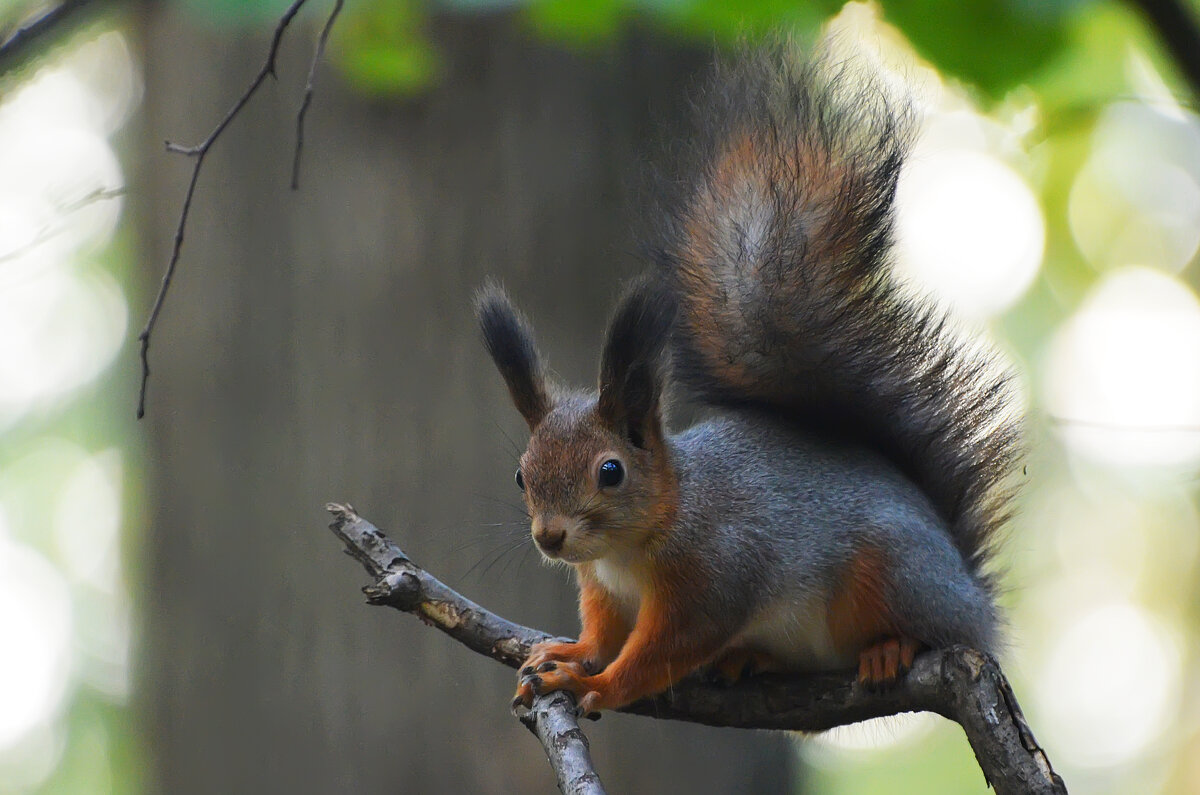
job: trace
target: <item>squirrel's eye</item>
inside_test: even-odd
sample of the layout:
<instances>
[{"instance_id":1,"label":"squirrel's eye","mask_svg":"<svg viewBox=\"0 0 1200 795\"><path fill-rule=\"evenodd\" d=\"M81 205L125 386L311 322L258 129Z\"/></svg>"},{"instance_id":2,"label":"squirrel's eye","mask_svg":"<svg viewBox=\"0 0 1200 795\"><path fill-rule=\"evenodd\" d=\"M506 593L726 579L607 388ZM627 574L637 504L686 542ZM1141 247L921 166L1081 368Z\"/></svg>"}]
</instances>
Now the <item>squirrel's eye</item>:
<instances>
[{"instance_id":1,"label":"squirrel's eye","mask_svg":"<svg viewBox=\"0 0 1200 795\"><path fill-rule=\"evenodd\" d=\"M623 465L618 460L612 459L608 459L600 466L599 471L598 482L601 487L614 487L618 485L622 482L624 475Z\"/></svg>"},{"instance_id":2,"label":"squirrel's eye","mask_svg":"<svg viewBox=\"0 0 1200 795\"><path fill-rule=\"evenodd\" d=\"M520 490L525 491L525 484L522 472L519 468L515 474L515 479L516 483Z\"/></svg>"}]
</instances>

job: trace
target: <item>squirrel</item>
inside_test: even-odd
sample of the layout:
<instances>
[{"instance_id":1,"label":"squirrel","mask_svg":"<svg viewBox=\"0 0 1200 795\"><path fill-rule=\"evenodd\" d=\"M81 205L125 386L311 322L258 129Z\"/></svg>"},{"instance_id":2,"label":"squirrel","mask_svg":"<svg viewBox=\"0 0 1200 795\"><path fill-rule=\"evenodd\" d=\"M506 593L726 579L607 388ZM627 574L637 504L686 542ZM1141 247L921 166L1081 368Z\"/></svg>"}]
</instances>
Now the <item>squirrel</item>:
<instances>
[{"instance_id":1,"label":"squirrel","mask_svg":"<svg viewBox=\"0 0 1200 795\"><path fill-rule=\"evenodd\" d=\"M514 709L551 690L571 691L581 715L618 708L666 689L701 668L733 680L748 672L854 669L866 687L892 687L911 666L918 651L958 644L994 651L999 624L991 553L1013 497L1009 481L1020 453L1021 419L1012 408L1012 375L988 352L952 331L945 311L911 292L890 273L894 194L914 126L912 110L850 64L820 52L798 62L783 47L767 48L719 68L706 93L689 176L665 181L675 192L664 206L651 250L655 267L626 290L605 333L597 392L569 391L549 384L529 324L493 281L476 294L476 310L485 345L532 434L516 474L540 553L576 571L582 627L578 641L538 643L520 671ZM682 432L668 433L663 416L667 381L677 383L712 415Z\"/></svg>"}]
</instances>

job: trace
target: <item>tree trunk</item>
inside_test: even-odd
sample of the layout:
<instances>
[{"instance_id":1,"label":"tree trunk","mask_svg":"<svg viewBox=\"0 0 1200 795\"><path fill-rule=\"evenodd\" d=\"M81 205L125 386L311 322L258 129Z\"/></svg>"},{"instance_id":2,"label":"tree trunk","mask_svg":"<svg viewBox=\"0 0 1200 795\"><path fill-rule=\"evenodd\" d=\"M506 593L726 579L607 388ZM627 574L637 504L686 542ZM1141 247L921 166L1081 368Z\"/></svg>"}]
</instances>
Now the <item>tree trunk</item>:
<instances>
[{"instance_id":1,"label":"tree trunk","mask_svg":"<svg viewBox=\"0 0 1200 795\"><path fill-rule=\"evenodd\" d=\"M368 102L340 85L335 71L323 68L310 114L299 192L288 191L295 120L314 30L292 30L279 60L279 82L264 87L205 161L176 280L153 341L146 435L148 517L142 575L143 650L139 697L152 758L154 790L164 792L552 792L555 782L536 741L508 713L515 677L440 636L353 597L362 575L333 552L323 505L347 500L377 519L408 551L465 593L522 622L567 634L577 632L574 584L539 564L528 543L489 566L494 549L518 540L522 517L512 475L525 432L477 338L469 298L487 274L498 275L536 322L550 365L572 384L593 382L602 324L622 279L641 268L629 229L640 157L664 131L653 122L679 110L703 56L635 36L586 56L527 39L511 17L437 22L433 34L444 60L441 81L410 101ZM167 258L190 162L161 152L164 137L189 145L204 137L258 68L267 40L204 27L169 4L152 4L141 22L147 76L139 173L131 174L131 197L144 230L144 291L150 296ZM594 758L612 792L784 791L792 782L786 741L774 735L669 724L613 714L589 729ZM460 535L473 521L479 538Z\"/></svg>"}]
</instances>

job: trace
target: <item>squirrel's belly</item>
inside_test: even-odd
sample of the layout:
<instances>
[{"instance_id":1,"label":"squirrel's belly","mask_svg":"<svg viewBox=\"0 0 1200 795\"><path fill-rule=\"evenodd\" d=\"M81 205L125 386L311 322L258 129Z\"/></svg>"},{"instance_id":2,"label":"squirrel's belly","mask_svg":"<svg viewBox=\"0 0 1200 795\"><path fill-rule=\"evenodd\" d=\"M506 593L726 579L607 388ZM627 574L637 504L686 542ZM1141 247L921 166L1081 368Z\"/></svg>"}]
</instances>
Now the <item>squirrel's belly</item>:
<instances>
[{"instance_id":1,"label":"squirrel's belly","mask_svg":"<svg viewBox=\"0 0 1200 795\"><path fill-rule=\"evenodd\" d=\"M765 652L784 670L810 671L838 669L854 662L837 652L827 624L826 602L817 595L806 598L792 598L776 601L757 613L725 648L745 648Z\"/></svg>"}]
</instances>

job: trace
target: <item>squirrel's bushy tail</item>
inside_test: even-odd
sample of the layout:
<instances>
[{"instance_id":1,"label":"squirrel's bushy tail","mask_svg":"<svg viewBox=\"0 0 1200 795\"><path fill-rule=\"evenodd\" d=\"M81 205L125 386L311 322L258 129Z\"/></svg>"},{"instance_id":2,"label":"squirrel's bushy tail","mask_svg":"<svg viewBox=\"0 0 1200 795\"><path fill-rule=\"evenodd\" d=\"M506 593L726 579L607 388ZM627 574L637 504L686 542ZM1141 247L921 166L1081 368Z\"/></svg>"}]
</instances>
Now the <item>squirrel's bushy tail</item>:
<instances>
[{"instance_id":1,"label":"squirrel's bushy tail","mask_svg":"<svg viewBox=\"0 0 1200 795\"><path fill-rule=\"evenodd\" d=\"M779 44L721 68L699 103L701 138L687 165L690 181L666 183L673 192L656 256L665 265L679 298L676 376L701 399L712 403L768 406L816 427L848 433L888 454L932 498L969 566L987 583L985 564L994 530L1006 518L1008 497L1002 484L1016 461L1019 430L1009 413L1009 378L996 370L994 359L951 335L943 312L899 290L890 276L889 255L896 184L914 126L908 105L889 97L875 78L826 54L797 64Z\"/></svg>"}]
</instances>

